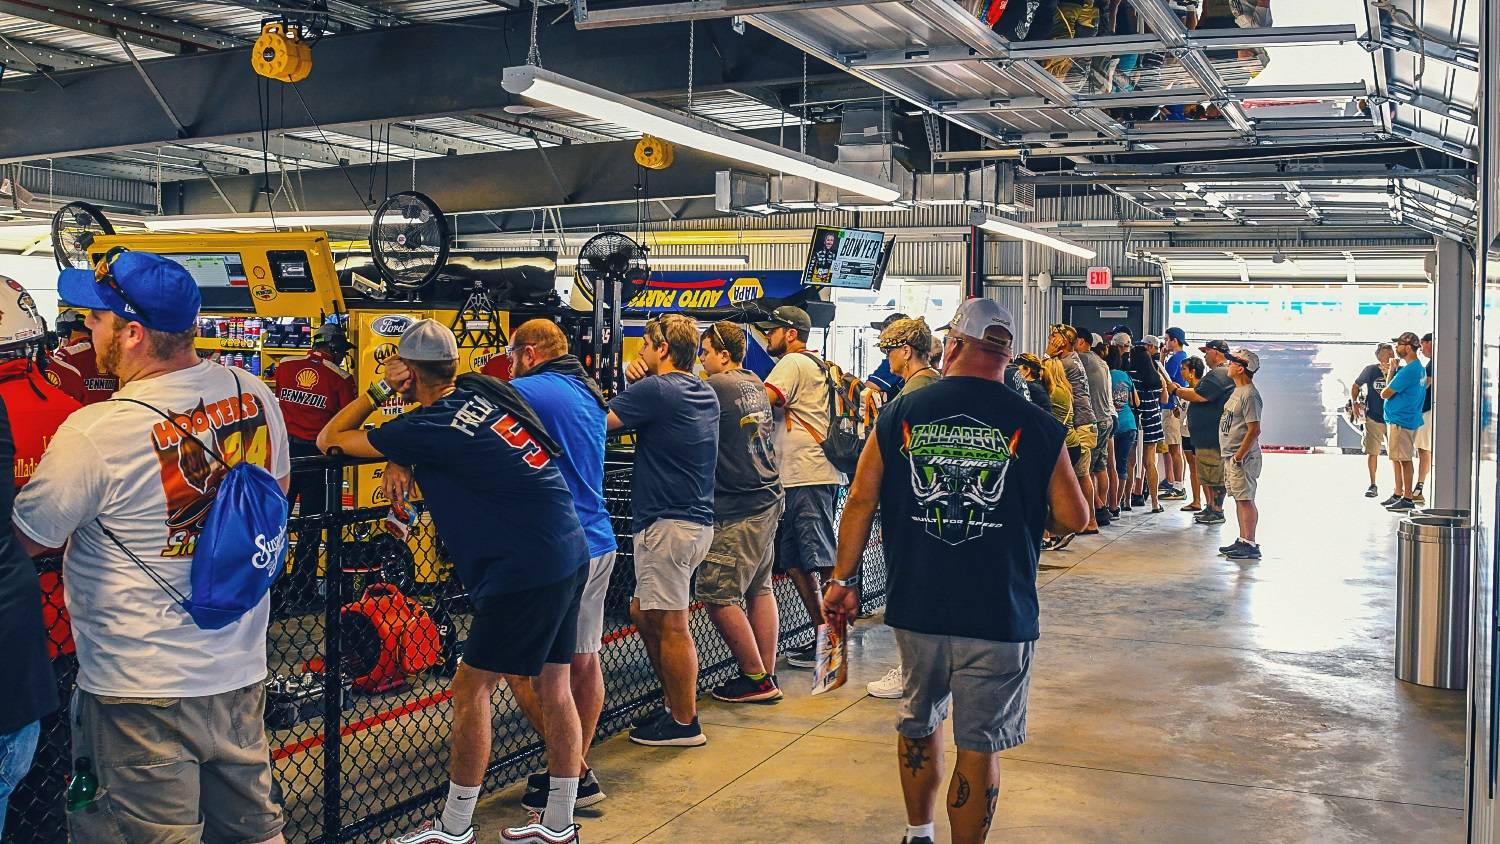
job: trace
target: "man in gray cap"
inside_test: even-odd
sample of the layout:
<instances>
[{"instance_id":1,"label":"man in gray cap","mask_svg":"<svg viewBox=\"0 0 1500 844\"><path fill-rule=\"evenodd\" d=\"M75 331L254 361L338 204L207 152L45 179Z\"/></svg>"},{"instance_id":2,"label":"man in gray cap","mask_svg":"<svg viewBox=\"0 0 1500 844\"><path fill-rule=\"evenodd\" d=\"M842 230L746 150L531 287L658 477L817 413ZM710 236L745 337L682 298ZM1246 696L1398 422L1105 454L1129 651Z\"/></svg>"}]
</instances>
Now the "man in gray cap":
<instances>
[{"instance_id":1,"label":"man in gray cap","mask_svg":"<svg viewBox=\"0 0 1500 844\"><path fill-rule=\"evenodd\" d=\"M811 330L811 319L804 309L793 306L776 307L768 320L757 325L766 334L768 354L780 359L764 382L774 415L775 449L780 461L785 504L777 536L776 568L789 574L814 625L823 622L820 582L832 567L835 548L835 500L844 477L825 456L820 444L826 436L830 417L827 367L821 357L807 348L806 342ZM787 662L794 667L813 668L816 661L812 645L786 652Z\"/></svg>"},{"instance_id":2,"label":"man in gray cap","mask_svg":"<svg viewBox=\"0 0 1500 844\"><path fill-rule=\"evenodd\" d=\"M1058 533L1077 532L1087 523L1091 510L1077 482L1061 424L1003 383L1016 328L1010 314L994 300L974 298L958 308L944 342L944 378L887 406L862 452L841 523L836 566L825 601L830 622L846 623L858 613L857 571L878 508L881 515L889 572L886 622L895 629L905 679L898 728L900 777L908 818L904 844L931 844L945 758L942 722L952 710L958 758L946 802L954 842L983 842L995 816L999 787L999 753L1024 741L1032 651L1039 632L1035 577L1044 526Z\"/></svg>"},{"instance_id":3,"label":"man in gray cap","mask_svg":"<svg viewBox=\"0 0 1500 844\"><path fill-rule=\"evenodd\" d=\"M583 737L570 683L581 597L588 576L589 548L557 460L560 450L520 394L506 383L483 377L457 385L458 348L452 330L431 319L413 322L400 339L395 357L386 362L385 377L339 412L318 435L317 446L325 452L365 458L385 458L411 471L387 470L391 478L414 478L475 610L459 668L452 681L452 718L449 792L442 814L394 840L403 844L468 844L476 839L471 817L491 754L492 693L505 675L530 677L544 708L548 771L575 773L575 777L550 777L546 809L539 822L504 831L505 841L535 844L570 844L578 839L572 815L579 783ZM362 428L368 416L395 397L421 406L369 431ZM395 505L406 498L405 480L386 483L386 493Z\"/></svg>"},{"instance_id":4,"label":"man in gray cap","mask_svg":"<svg viewBox=\"0 0 1500 844\"><path fill-rule=\"evenodd\" d=\"M1245 348L1235 348L1227 355L1228 373L1236 387L1226 401L1219 423L1219 440L1227 495L1235 500L1239 535L1233 543L1219 548L1220 553L1233 560L1259 560L1262 554L1256 535L1258 524L1258 510L1255 499L1262 462L1260 442L1263 405L1260 393L1252 382L1260 366L1258 354Z\"/></svg>"},{"instance_id":5,"label":"man in gray cap","mask_svg":"<svg viewBox=\"0 0 1500 844\"><path fill-rule=\"evenodd\" d=\"M1191 388L1164 380L1164 390L1174 397L1191 403L1186 413L1189 435L1196 447L1193 452L1200 482L1206 497L1206 507L1194 519L1195 523L1207 525L1222 524L1225 520L1223 506L1225 498L1224 471L1220 450L1217 446L1219 422L1226 402L1235 388L1227 366L1230 348L1226 341L1215 338L1200 348L1209 371Z\"/></svg>"}]
</instances>

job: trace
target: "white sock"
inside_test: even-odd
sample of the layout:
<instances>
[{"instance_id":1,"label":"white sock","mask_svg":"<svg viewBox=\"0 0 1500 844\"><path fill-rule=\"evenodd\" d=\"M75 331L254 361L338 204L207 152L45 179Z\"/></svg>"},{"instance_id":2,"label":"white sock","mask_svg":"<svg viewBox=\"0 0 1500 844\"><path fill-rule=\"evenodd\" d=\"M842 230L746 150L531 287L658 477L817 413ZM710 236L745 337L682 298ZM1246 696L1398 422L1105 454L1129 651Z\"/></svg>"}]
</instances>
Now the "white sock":
<instances>
[{"instance_id":1,"label":"white sock","mask_svg":"<svg viewBox=\"0 0 1500 844\"><path fill-rule=\"evenodd\" d=\"M906 828L906 839L910 841L924 836L935 841L935 823L926 823L928 824L917 826L908 825Z\"/></svg>"},{"instance_id":2,"label":"white sock","mask_svg":"<svg viewBox=\"0 0 1500 844\"><path fill-rule=\"evenodd\" d=\"M468 787L459 785L450 781L448 794L440 821L444 832L461 833L470 828L477 797L481 790L481 786Z\"/></svg>"},{"instance_id":3,"label":"white sock","mask_svg":"<svg viewBox=\"0 0 1500 844\"><path fill-rule=\"evenodd\" d=\"M580 778L551 777L546 808L542 822L548 828L559 831L567 829L573 822L573 815Z\"/></svg>"}]
</instances>

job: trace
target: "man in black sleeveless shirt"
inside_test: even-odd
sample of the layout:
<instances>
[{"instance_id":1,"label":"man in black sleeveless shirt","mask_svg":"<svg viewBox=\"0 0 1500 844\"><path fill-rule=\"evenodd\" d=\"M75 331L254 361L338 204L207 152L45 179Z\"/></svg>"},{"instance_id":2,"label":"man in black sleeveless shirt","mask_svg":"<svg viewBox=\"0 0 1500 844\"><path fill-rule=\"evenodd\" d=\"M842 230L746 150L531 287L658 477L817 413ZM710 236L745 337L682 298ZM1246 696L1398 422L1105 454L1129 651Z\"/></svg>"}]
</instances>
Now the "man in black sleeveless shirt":
<instances>
[{"instance_id":1,"label":"man in black sleeveless shirt","mask_svg":"<svg viewBox=\"0 0 1500 844\"><path fill-rule=\"evenodd\" d=\"M1035 579L1043 527L1060 534L1081 531L1091 515L1064 444L1066 431L1052 416L1005 386L1003 375L1012 353L1014 321L995 300L972 299L962 305L949 325L944 345L945 378L922 390L902 396L886 406L860 459L840 528L837 563L824 603L831 623L847 622L857 611L855 574L878 505L890 578L886 622L895 629L904 675L904 695L897 729L901 779L908 817L905 844L931 844L944 756L941 723L953 708L958 758L946 800L954 844L984 842L993 820L999 791L999 752L1024 742L1029 671L1039 628Z\"/></svg>"}]
</instances>

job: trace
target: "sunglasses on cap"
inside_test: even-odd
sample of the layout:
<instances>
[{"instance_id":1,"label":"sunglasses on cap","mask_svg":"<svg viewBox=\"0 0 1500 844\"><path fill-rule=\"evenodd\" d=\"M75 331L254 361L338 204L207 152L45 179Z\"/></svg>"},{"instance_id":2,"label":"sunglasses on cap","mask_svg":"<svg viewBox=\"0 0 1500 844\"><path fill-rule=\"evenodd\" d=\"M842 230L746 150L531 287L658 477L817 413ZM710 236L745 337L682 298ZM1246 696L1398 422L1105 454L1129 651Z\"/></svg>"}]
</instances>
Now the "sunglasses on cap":
<instances>
[{"instance_id":1,"label":"sunglasses on cap","mask_svg":"<svg viewBox=\"0 0 1500 844\"><path fill-rule=\"evenodd\" d=\"M147 311L141 307L127 294L114 276L112 270L112 263L122 255L129 251L126 247L117 246L110 249L101 260L96 263L94 268L95 284L103 284L113 291L129 308L143 317L149 318Z\"/></svg>"},{"instance_id":2,"label":"sunglasses on cap","mask_svg":"<svg viewBox=\"0 0 1500 844\"><path fill-rule=\"evenodd\" d=\"M907 344L905 341L886 341L878 344L878 349L883 353L887 353Z\"/></svg>"},{"instance_id":3,"label":"sunglasses on cap","mask_svg":"<svg viewBox=\"0 0 1500 844\"><path fill-rule=\"evenodd\" d=\"M1230 362L1245 367L1249 367L1249 362L1245 359L1232 354L1226 354L1226 359Z\"/></svg>"}]
</instances>

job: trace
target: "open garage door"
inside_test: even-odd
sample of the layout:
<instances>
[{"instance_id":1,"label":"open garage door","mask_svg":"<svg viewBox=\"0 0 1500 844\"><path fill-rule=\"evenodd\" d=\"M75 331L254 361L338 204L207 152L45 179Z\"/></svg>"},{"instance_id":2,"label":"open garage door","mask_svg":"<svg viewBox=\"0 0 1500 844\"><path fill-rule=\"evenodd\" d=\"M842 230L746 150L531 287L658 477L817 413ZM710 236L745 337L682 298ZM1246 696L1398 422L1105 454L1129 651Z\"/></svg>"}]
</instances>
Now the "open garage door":
<instances>
[{"instance_id":1,"label":"open garage door","mask_svg":"<svg viewBox=\"0 0 1500 844\"><path fill-rule=\"evenodd\" d=\"M1407 330L1426 335L1433 327L1432 285L1424 276L1419 257L1414 269L1393 258L1346 261L1353 279L1300 280L1294 273L1320 272L1316 260L1277 253L1274 258L1219 254L1218 258L1171 259L1173 281L1169 286L1169 324L1184 328L1194 352L1205 341L1220 338L1258 350L1263 366L1256 382L1267 407L1264 440L1269 446L1358 448L1361 439L1345 413L1350 387L1362 368L1374 361L1375 346ZM1367 281L1381 273L1388 277Z\"/></svg>"}]
</instances>

